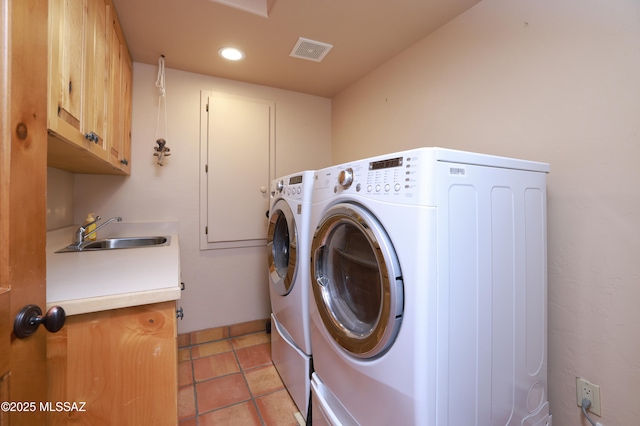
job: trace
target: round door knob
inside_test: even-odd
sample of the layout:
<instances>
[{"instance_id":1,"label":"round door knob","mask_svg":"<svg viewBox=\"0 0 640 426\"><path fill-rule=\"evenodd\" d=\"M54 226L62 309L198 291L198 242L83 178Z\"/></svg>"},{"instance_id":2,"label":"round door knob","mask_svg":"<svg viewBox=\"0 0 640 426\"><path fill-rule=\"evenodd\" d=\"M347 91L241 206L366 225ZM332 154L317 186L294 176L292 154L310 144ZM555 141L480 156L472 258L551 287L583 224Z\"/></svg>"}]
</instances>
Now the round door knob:
<instances>
[{"instance_id":1,"label":"round door knob","mask_svg":"<svg viewBox=\"0 0 640 426\"><path fill-rule=\"evenodd\" d=\"M20 310L17 315L14 322L14 334L19 338L25 338L31 335L36 331L40 324L43 324L47 330L54 333L60 330L64 325L66 318L66 314L63 308L58 306L51 307L43 317L42 310L36 305L27 305Z\"/></svg>"},{"instance_id":2,"label":"round door knob","mask_svg":"<svg viewBox=\"0 0 640 426\"><path fill-rule=\"evenodd\" d=\"M347 169L340 171L339 175L338 176L338 181L340 185L347 189L350 187L353 182L353 169L351 168L347 168Z\"/></svg>"},{"instance_id":3,"label":"round door knob","mask_svg":"<svg viewBox=\"0 0 640 426\"><path fill-rule=\"evenodd\" d=\"M260 193L265 193L267 192L267 188L265 186L261 186L260 191L262 192Z\"/></svg>"}]
</instances>

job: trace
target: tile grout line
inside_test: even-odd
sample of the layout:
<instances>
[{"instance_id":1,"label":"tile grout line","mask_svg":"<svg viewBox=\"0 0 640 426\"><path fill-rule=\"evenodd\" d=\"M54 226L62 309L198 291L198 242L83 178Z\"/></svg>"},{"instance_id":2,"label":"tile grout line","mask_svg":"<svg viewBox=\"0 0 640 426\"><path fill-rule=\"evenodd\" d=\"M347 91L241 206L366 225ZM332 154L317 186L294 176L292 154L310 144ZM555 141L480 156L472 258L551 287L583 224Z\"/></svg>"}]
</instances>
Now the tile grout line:
<instances>
[{"instance_id":1,"label":"tile grout line","mask_svg":"<svg viewBox=\"0 0 640 426\"><path fill-rule=\"evenodd\" d=\"M245 374L245 370L242 366L238 357L235 346L231 342L232 349L237 363L241 373L250 395L250 399L257 413L262 426L267 426L264 420L261 412L258 407L257 403Z\"/></svg>"},{"instance_id":2,"label":"tile grout line","mask_svg":"<svg viewBox=\"0 0 640 426\"><path fill-rule=\"evenodd\" d=\"M196 384L195 369L193 359L192 346L189 338L189 360L191 368L192 380L192 384L194 396L194 409L195 413L196 425L199 425L199 415L198 398L198 394Z\"/></svg>"}]
</instances>

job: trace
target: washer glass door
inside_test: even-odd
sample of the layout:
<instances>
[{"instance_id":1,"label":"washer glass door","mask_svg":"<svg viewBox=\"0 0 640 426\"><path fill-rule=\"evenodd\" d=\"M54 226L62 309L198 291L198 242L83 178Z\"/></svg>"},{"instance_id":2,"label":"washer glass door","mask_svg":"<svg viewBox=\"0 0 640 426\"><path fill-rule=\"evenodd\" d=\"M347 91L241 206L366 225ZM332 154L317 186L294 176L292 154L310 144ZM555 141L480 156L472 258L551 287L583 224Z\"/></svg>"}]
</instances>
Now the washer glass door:
<instances>
[{"instance_id":1,"label":"washer glass door","mask_svg":"<svg viewBox=\"0 0 640 426\"><path fill-rule=\"evenodd\" d=\"M280 199L275 204L271 210L270 214L267 239L267 252L268 258L270 283L278 294L283 295L287 295L292 289L297 270L296 265L296 258L297 236L294 216L286 200Z\"/></svg>"},{"instance_id":2,"label":"washer glass door","mask_svg":"<svg viewBox=\"0 0 640 426\"><path fill-rule=\"evenodd\" d=\"M388 350L399 330L403 311L403 284L398 260L389 238L379 223L367 209L354 204L343 203L332 207L325 215L316 229L312 243L311 270L312 288L315 302L325 327L335 341L352 355L364 358L379 356Z\"/></svg>"}]
</instances>

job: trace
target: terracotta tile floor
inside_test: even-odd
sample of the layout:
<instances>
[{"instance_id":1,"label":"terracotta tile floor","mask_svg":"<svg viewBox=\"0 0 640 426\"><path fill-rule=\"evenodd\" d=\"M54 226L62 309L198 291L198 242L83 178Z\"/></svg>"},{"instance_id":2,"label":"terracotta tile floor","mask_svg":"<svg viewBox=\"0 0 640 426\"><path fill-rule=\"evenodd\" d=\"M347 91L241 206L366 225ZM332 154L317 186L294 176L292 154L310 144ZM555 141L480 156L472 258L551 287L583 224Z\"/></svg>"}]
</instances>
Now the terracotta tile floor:
<instances>
[{"instance_id":1,"label":"terracotta tile floor","mask_svg":"<svg viewBox=\"0 0 640 426\"><path fill-rule=\"evenodd\" d=\"M179 387L178 404L180 426L236 425L243 426L298 426L298 410L284 386L271 360L270 351L270 335L265 332L265 321L254 321L247 323L179 335L178 374Z\"/></svg>"}]
</instances>

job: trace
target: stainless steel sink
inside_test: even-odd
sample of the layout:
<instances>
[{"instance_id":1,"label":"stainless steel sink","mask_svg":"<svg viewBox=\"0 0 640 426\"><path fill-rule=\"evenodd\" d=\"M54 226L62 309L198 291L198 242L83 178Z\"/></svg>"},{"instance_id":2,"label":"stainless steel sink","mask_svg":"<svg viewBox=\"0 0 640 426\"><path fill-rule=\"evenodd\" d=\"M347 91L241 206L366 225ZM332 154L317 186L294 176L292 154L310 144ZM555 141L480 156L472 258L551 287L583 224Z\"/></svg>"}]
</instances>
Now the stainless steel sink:
<instances>
[{"instance_id":1,"label":"stainless steel sink","mask_svg":"<svg viewBox=\"0 0 640 426\"><path fill-rule=\"evenodd\" d=\"M150 237L131 237L111 238L101 239L93 241L85 241L78 245L70 245L60 250L55 253L94 251L121 249L164 246L170 245L171 239L169 236L152 236Z\"/></svg>"}]
</instances>

